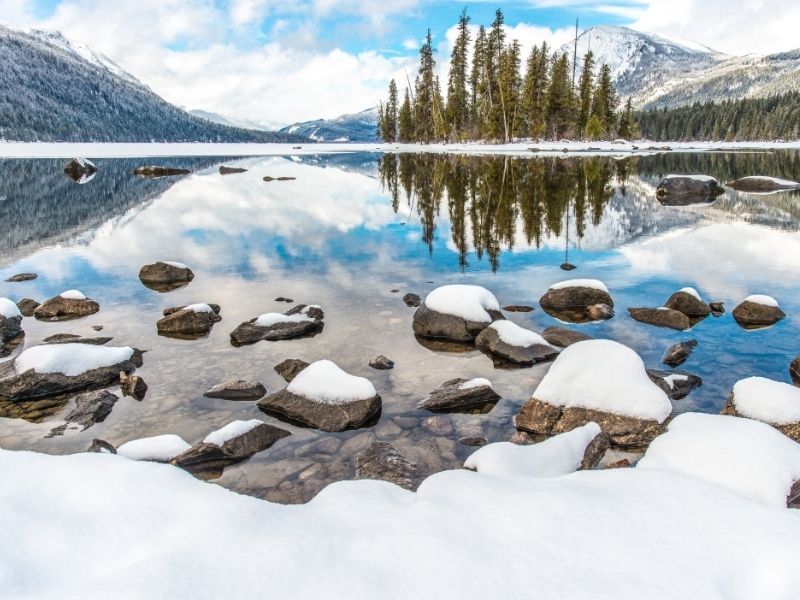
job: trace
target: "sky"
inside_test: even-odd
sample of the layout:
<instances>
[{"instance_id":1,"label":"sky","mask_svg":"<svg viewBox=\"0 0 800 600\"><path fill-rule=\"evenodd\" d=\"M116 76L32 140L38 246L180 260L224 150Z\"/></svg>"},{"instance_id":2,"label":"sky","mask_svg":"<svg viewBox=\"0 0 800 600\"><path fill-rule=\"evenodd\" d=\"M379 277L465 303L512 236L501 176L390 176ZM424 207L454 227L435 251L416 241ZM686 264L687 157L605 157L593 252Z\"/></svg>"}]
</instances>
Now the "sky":
<instances>
[{"instance_id":1,"label":"sky","mask_svg":"<svg viewBox=\"0 0 800 600\"><path fill-rule=\"evenodd\" d=\"M473 0L190 0L0 0L0 22L23 28L59 30L73 43L86 45L112 59L167 100L185 108L206 110L272 127L318 118L329 118L375 106L382 97L392 76L403 86L407 76L413 79L418 49L428 27L432 32L438 60L446 64L458 16L465 7L474 25L491 23L498 6L505 12L509 39L519 39L524 48L544 40L556 47L572 39L576 17L582 28L600 24L612 24L696 41L728 54L771 53L800 47L795 25L800 22L800 2L793 0L514 0L506 2Z\"/></svg>"}]
</instances>

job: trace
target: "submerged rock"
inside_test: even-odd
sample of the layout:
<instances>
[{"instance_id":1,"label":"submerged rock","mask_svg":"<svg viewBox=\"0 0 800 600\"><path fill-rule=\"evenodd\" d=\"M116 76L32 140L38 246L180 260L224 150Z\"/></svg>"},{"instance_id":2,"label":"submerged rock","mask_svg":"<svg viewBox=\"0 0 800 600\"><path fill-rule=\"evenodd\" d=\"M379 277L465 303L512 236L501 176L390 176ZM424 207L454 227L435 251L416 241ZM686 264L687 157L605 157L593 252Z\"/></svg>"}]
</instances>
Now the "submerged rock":
<instances>
[{"instance_id":1,"label":"submerged rock","mask_svg":"<svg viewBox=\"0 0 800 600\"><path fill-rule=\"evenodd\" d=\"M315 336L322 331L324 324L324 314L321 308L315 305L299 305L284 313L266 313L240 324L230 335L231 343L236 346L256 343L260 341L277 341Z\"/></svg>"},{"instance_id":2,"label":"submerged rock","mask_svg":"<svg viewBox=\"0 0 800 600\"><path fill-rule=\"evenodd\" d=\"M738 191L756 193L770 193L778 191L785 191L800 190L800 183L796 182L772 177L760 176L748 176L725 183L726 186Z\"/></svg>"},{"instance_id":3,"label":"submerged rock","mask_svg":"<svg viewBox=\"0 0 800 600\"><path fill-rule=\"evenodd\" d=\"M733 317L739 325L746 329L755 329L770 326L785 318L786 314L781 310L776 300L768 296L760 295L752 295L748 297L733 310Z\"/></svg>"},{"instance_id":4,"label":"submerged rock","mask_svg":"<svg viewBox=\"0 0 800 600\"><path fill-rule=\"evenodd\" d=\"M657 198L662 204L670 206L679 206L712 202L725 191L714 177L701 175L669 175L660 182L656 191Z\"/></svg>"},{"instance_id":5,"label":"submerged rock","mask_svg":"<svg viewBox=\"0 0 800 600\"><path fill-rule=\"evenodd\" d=\"M5 280L7 282L24 282L34 280L38 278L38 274L34 273L20 273L14 275L10 277Z\"/></svg>"},{"instance_id":6,"label":"submerged rock","mask_svg":"<svg viewBox=\"0 0 800 600\"><path fill-rule=\"evenodd\" d=\"M310 364L300 359L287 359L274 366L274 369L285 381L290 382L304 369Z\"/></svg>"},{"instance_id":7,"label":"submerged rock","mask_svg":"<svg viewBox=\"0 0 800 600\"><path fill-rule=\"evenodd\" d=\"M194 274L192 270L184 264L179 262L165 261L159 261L144 266L140 269L139 276L140 281L147 287L156 291L163 292L170 291L184 286L193 280Z\"/></svg>"},{"instance_id":8,"label":"submerged rock","mask_svg":"<svg viewBox=\"0 0 800 600\"><path fill-rule=\"evenodd\" d=\"M208 335L213 325L222 319L219 315L220 309L219 305L202 303L187 306L168 308L163 311L164 317L156 323L158 334L162 336L183 339L195 339Z\"/></svg>"},{"instance_id":9,"label":"submerged rock","mask_svg":"<svg viewBox=\"0 0 800 600\"><path fill-rule=\"evenodd\" d=\"M99 311L100 307L98 303L76 290L69 290L58 296L48 299L37 307L34 311L33 315L37 320L48 321L62 321L75 319L87 316L95 313Z\"/></svg>"},{"instance_id":10,"label":"submerged rock","mask_svg":"<svg viewBox=\"0 0 800 600\"><path fill-rule=\"evenodd\" d=\"M394 363L395 362L383 355L376 355L369 361L369 366L375 369L382 370L388 370L394 368Z\"/></svg>"},{"instance_id":11,"label":"submerged rock","mask_svg":"<svg viewBox=\"0 0 800 600\"><path fill-rule=\"evenodd\" d=\"M673 400L679 400L684 398L695 389L702 385L702 379L698 376L682 371L675 371L671 372L653 369L648 369L647 372L651 380L657 385Z\"/></svg>"},{"instance_id":12,"label":"submerged rock","mask_svg":"<svg viewBox=\"0 0 800 600\"><path fill-rule=\"evenodd\" d=\"M238 167L231 167L223 165L219 167L219 171L220 175L238 174L242 173L247 172L247 169Z\"/></svg>"},{"instance_id":13,"label":"submerged rock","mask_svg":"<svg viewBox=\"0 0 800 600\"><path fill-rule=\"evenodd\" d=\"M35 309L41 304L33 299L28 298L24 298L18 302L17 306L24 317L30 317L34 316Z\"/></svg>"},{"instance_id":14,"label":"submerged rock","mask_svg":"<svg viewBox=\"0 0 800 600\"><path fill-rule=\"evenodd\" d=\"M503 320L494 322L477 336L475 343L477 348L495 358L505 362L520 366L528 366L555 358L558 354L558 350L547 342L543 337L532 331L523 328L510 321Z\"/></svg>"},{"instance_id":15,"label":"submerged rock","mask_svg":"<svg viewBox=\"0 0 800 600\"><path fill-rule=\"evenodd\" d=\"M557 347L565 348L577 342L593 339L590 335L563 327L553 326L545 329L542 333L542 337L549 343Z\"/></svg>"},{"instance_id":16,"label":"submerged rock","mask_svg":"<svg viewBox=\"0 0 800 600\"><path fill-rule=\"evenodd\" d=\"M483 287L470 285L446 285L435 289L426 297L424 302L416 311L413 318L413 332L421 338L466 344L472 343L480 332L496 320L504 318L500 312L499 305L494 295Z\"/></svg>"},{"instance_id":17,"label":"submerged rock","mask_svg":"<svg viewBox=\"0 0 800 600\"><path fill-rule=\"evenodd\" d=\"M409 490L414 490L416 486L417 466L402 455L391 443L383 441L373 442L368 448L356 454L356 479L371 479L387 481Z\"/></svg>"},{"instance_id":18,"label":"submerged rock","mask_svg":"<svg viewBox=\"0 0 800 600\"><path fill-rule=\"evenodd\" d=\"M800 387L800 355L791 362L789 369L791 379L795 386Z\"/></svg>"},{"instance_id":19,"label":"submerged rock","mask_svg":"<svg viewBox=\"0 0 800 600\"><path fill-rule=\"evenodd\" d=\"M74 158L65 165L63 171L69 178L78 183L86 183L94 177L97 171L96 166L89 160L82 158Z\"/></svg>"},{"instance_id":20,"label":"submerged rock","mask_svg":"<svg viewBox=\"0 0 800 600\"><path fill-rule=\"evenodd\" d=\"M98 390L84 393L75 397L75 408L64 417L64 421L81 426L83 431L97 423L104 421L111 412L115 404L119 398L115 394L111 393L106 390Z\"/></svg>"},{"instance_id":21,"label":"submerged rock","mask_svg":"<svg viewBox=\"0 0 800 600\"><path fill-rule=\"evenodd\" d=\"M592 279L575 279L565 281L552 285L540 299L540 303L545 312L549 315L564 321L579 323L608 319L614 316L613 308L614 304L606 286L602 282Z\"/></svg>"},{"instance_id":22,"label":"submerged rock","mask_svg":"<svg viewBox=\"0 0 800 600\"><path fill-rule=\"evenodd\" d=\"M231 380L215 385L204 393L205 397L240 401L251 401L261 399L267 392L266 387L261 383L257 381L245 380Z\"/></svg>"},{"instance_id":23,"label":"submerged rock","mask_svg":"<svg viewBox=\"0 0 800 600\"><path fill-rule=\"evenodd\" d=\"M488 412L501 398L494 390L490 381L482 378L469 379L457 378L445 382L431 393L428 397L418 403L418 408L434 412L453 413Z\"/></svg>"},{"instance_id":24,"label":"submerged rock","mask_svg":"<svg viewBox=\"0 0 800 600\"><path fill-rule=\"evenodd\" d=\"M422 303L420 296L414 293L408 293L403 296L403 301L407 306L412 307L419 307Z\"/></svg>"},{"instance_id":25,"label":"submerged rock","mask_svg":"<svg viewBox=\"0 0 800 600\"><path fill-rule=\"evenodd\" d=\"M684 314L675 310L664 307L658 308L628 308L629 315L635 320L647 324L682 331L689 329L691 325L689 318Z\"/></svg>"},{"instance_id":26,"label":"submerged rock","mask_svg":"<svg viewBox=\"0 0 800 600\"><path fill-rule=\"evenodd\" d=\"M679 342L672 345L667 349L661 360L662 363L674 368L684 363L691 355L698 344L697 340L692 339L687 341Z\"/></svg>"},{"instance_id":27,"label":"submerged rock","mask_svg":"<svg viewBox=\"0 0 800 600\"><path fill-rule=\"evenodd\" d=\"M158 178L168 176L186 175L190 173L191 171L187 169L166 167L153 165L149 165L147 166L140 166L134 170L134 174L144 178Z\"/></svg>"},{"instance_id":28,"label":"submerged rock","mask_svg":"<svg viewBox=\"0 0 800 600\"><path fill-rule=\"evenodd\" d=\"M143 400L147 392L148 387L145 381L138 375L128 375L125 371L120 371L120 384L121 390L124 396L132 397L139 401Z\"/></svg>"},{"instance_id":29,"label":"submerged rock","mask_svg":"<svg viewBox=\"0 0 800 600\"><path fill-rule=\"evenodd\" d=\"M697 292L692 288L684 288L672 294L666 303L664 307L679 311L690 318L703 318L707 316L711 313L711 307L703 301Z\"/></svg>"}]
</instances>

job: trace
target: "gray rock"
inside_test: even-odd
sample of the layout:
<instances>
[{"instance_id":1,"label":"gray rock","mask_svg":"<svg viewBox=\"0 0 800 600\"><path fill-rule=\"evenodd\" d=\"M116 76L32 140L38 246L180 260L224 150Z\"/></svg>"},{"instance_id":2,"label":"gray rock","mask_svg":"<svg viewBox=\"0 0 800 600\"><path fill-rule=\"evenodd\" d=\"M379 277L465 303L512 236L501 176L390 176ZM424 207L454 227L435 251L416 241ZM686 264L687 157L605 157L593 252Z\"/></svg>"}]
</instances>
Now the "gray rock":
<instances>
[{"instance_id":1,"label":"gray rock","mask_svg":"<svg viewBox=\"0 0 800 600\"><path fill-rule=\"evenodd\" d=\"M448 416L444 415L435 415L423 418L420 423L421 428L426 432L432 435L439 436L445 436L450 435L453 431L453 427L452 422Z\"/></svg>"},{"instance_id":2,"label":"gray rock","mask_svg":"<svg viewBox=\"0 0 800 600\"><path fill-rule=\"evenodd\" d=\"M265 386L261 383L257 381L243 380L232 380L217 384L204 393L205 397L229 400L235 400L250 401L257 400L264 396L267 392Z\"/></svg>"},{"instance_id":3,"label":"gray rock","mask_svg":"<svg viewBox=\"0 0 800 600\"><path fill-rule=\"evenodd\" d=\"M535 344L528 346L515 346L504 341L500 336L497 330L491 327L487 327L477 337L475 342L478 349L503 362L521 366L530 366L537 363L554 359L558 354L558 350L548 344Z\"/></svg>"},{"instance_id":4,"label":"gray rock","mask_svg":"<svg viewBox=\"0 0 800 600\"><path fill-rule=\"evenodd\" d=\"M574 286L555 289L549 289L540 299L540 303L545 312L550 315L565 321L579 323L607 319L613 317L613 301L610 295L603 290L591 287Z\"/></svg>"},{"instance_id":5,"label":"gray rock","mask_svg":"<svg viewBox=\"0 0 800 600\"><path fill-rule=\"evenodd\" d=\"M143 266L140 270L139 274L139 278L142 283L149 288L158 291L170 291L186 285L194 279L194 273L190 268L178 266L174 264L169 264L158 260L157 262Z\"/></svg>"},{"instance_id":6,"label":"gray rock","mask_svg":"<svg viewBox=\"0 0 800 600\"><path fill-rule=\"evenodd\" d=\"M490 324L490 322L469 321L458 316L441 313L430 309L423 304L416 311L413 318L413 331L418 337L467 344L473 343L478 334ZM504 318L499 311L486 311L491 315L492 321Z\"/></svg>"},{"instance_id":7,"label":"gray rock","mask_svg":"<svg viewBox=\"0 0 800 600\"><path fill-rule=\"evenodd\" d=\"M118 399L116 395L105 390L97 390L80 394L75 397L75 408L66 415L64 419L67 423L73 423L80 426L85 430L97 423L104 421L111 412Z\"/></svg>"},{"instance_id":8,"label":"gray rock","mask_svg":"<svg viewBox=\"0 0 800 600\"><path fill-rule=\"evenodd\" d=\"M457 378L445 382L435 390L425 399L418 403L418 408L435 412L484 412L487 408L490 409L500 400L500 396L488 385L482 385L464 388L460 387L469 380Z\"/></svg>"},{"instance_id":9,"label":"gray rock","mask_svg":"<svg viewBox=\"0 0 800 600\"><path fill-rule=\"evenodd\" d=\"M689 329L691 325L689 318L684 314L672 309L661 307L663 308L629 308L628 311L630 315L634 320L659 327L665 327L681 331Z\"/></svg>"},{"instance_id":10,"label":"gray rock","mask_svg":"<svg viewBox=\"0 0 800 600\"><path fill-rule=\"evenodd\" d=\"M143 400L147 392L148 387L145 381L138 375L129 375L123 371L119 373L121 390L124 396L132 397L139 401Z\"/></svg>"},{"instance_id":11,"label":"gray rock","mask_svg":"<svg viewBox=\"0 0 800 600\"><path fill-rule=\"evenodd\" d=\"M310 364L300 359L287 359L274 366L274 369L285 381L290 382L304 369Z\"/></svg>"},{"instance_id":12,"label":"gray rock","mask_svg":"<svg viewBox=\"0 0 800 600\"><path fill-rule=\"evenodd\" d=\"M527 305L509 305L502 307L503 311L519 313L523 313L532 312L535 308Z\"/></svg>"},{"instance_id":13,"label":"gray rock","mask_svg":"<svg viewBox=\"0 0 800 600\"><path fill-rule=\"evenodd\" d=\"M413 307L419 307L422 302L420 296L414 293L408 293L403 296L403 300L406 306Z\"/></svg>"},{"instance_id":14,"label":"gray rock","mask_svg":"<svg viewBox=\"0 0 800 600\"><path fill-rule=\"evenodd\" d=\"M558 347L565 348L577 342L593 339L593 337L581 332L556 326L546 328L541 335L551 344Z\"/></svg>"},{"instance_id":15,"label":"gray rock","mask_svg":"<svg viewBox=\"0 0 800 600\"><path fill-rule=\"evenodd\" d=\"M709 305L691 294L683 291L677 291L671 295L665 305L665 307L675 310L684 314L690 318L703 318L707 316L711 313L711 309Z\"/></svg>"},{"instance_id":16,"label":"gray rock","mask_svg":"<svg viewBox=\"0 0 800 600\"><path fill-rule=\"evenodd\" d=\"M101 453L116 454L116 449L113 445L108 442L101 439L94 439L91 444L87 451L93 453Z\"/></svg>"},{"instance_id":17,"label":"gray rock","mask_svg":"<svg viewBox=\"0 0 800 600\"><path fill-rule=\"evenodd\" d=\"M687 205L710 202L725 191L714 178L696 178L692 176L673 176L664 178L659 184L656 193L657 198L663 205Z\"/></svg>"},{"instance_id":18,"label":"gray rock","mask_svg":"<svg viewBox=\"0 0 800 600\"><path fill-rule=\"evenodd\" d=\"M258 317L242 323L230 334L231 342L234 346L238 346L256 343L260 341L277 341L309 337L313 337L322 331L324 324L324 313L320 308L310 307L301 304L286 312L287 316L299 314L305 312L310 319L296 322L280 322L267 326L263 326L256 323Z\"/></svg>"},{"instance_id":19,"label":"gray rock","mask_svg":"<svg viewBox=\"0 0 800 600\"><path fill-rule=\"evenodd\" d=\"M416 486L417 465L406 458L389 442L379 441L372 444L366 449L356 454L356 479L370 479L387 481L409 490L414 490Z\"/></svg>"},{"instance_id":20,"label":"gray rock","mask_svg":"<svg viewBox=\"0 0 800 600\"><path fill-rule=\"evenodd\" d=\"M661 360L662 363L674 368L679 366L685 362L691 355L698 344L697 340L692 339L687 341L679 342L672 345L667 349Z\"/></svg>"},{"instance_id":21,"label":"gray rock","mask_svg":"<svg viewBox=\"0 0 800 600\"><path fill-rule=\"evenodd\" d=\"M794 385L800 387L800 355L791 362L789 369L791 379Z\"/></svg>"},{"instance_id":22,"label":"gray rock","mask_svg":"<svg viewBox=\"0 0 800 600\"><path fill-rule=\"evenodd\" d=\"M573 264L568 262L565 262L560 265L560 269L564 270L565 271L570 271L574 270L578 267L577 266Z\"/></svg>"},{"instance_id":23,"label":"gray rock","mask_svg":"<svg viewBox=\"0 0 800 600\"><path fill-rule=\"evenodd\" d=\"M789 181L776 179L769 177L750 176L748 177L740 178L726 183L725 185L737 191L755 193L768 193L778 191L785 191L800 190L800 183Z\"/></svg>"},{"instance_id":24,"label":"gray rock","mask_svg":"<svg viewBox=\"0 0 800 600\"><path fill-rule=\"evenodd\" d=\"M34 273L20 273L14 275L10 277L5 280L7 282L22 282L34 280L38 278L38 274Z\"/></svg>"},{"instance_id":25,"label":"gray rock","mask_svg":"<svg viewBox=\"0 0 800 600\"><path fill-rule=\"evenodd\" d=\"M24 335L24 332L21 326L22 320L22 316L5 317L0 314L0 356L6 356L19 342Z\"/></svg>"},{"instance_id":26,"label":"gray rock","mask_svg":"<svg viewBox=\"0 0 800 600\"><path fill-rule=\"evenodd\" d=\"M22 298L17 304L17 306L24 317L32 317L36 308L41 304L33 299L27 298Z\"/></svg>"},{"instance_id":27,"label":"gray rock","mask_svg":"<svg viewBox=\"0 0 800 600\"><path fill-rule=\"evenodd\" d=\"M330 432L336 432L360 428L370 424L379 418L382 406L381 397L377 394L370 398L344 401L333 403L294 394L284 389L268 396L258 401L257 406L265 413L290 423L302 426L315 428Z\"/></svg>"},{"instance_id":28,"label":"gray rock","mask_svg":"<svg viewBox=\"0 0 800 600\"><path fill-rule=\"evenodd\" d=\"M85 338L79 335L71 334L55 334L44 339L42 343L49 344L55 344L76 343L92 345L105 345L114 339L111 337L97 337Z\"/></svg>"},{"instance_id":29,"label":"gray rock","mask_svg":"<svg viewBox=\"0 0 800 600\"><path fill-rule=\"evenodd\" d=\"M579 470L587 470L596 468L602 458L610 447L611 444L609 435L604 431L601 432L595 436L585 449L583 458L580 465Z\"/></svg>"},{"instance_id":30,"label":"gray rock","mask_svg":"<svg viewBox=\"0 0 800 600\"><path fill-rule=\"evenodd\" d=\"M746 329L755 329L770 326L785 318L786 314L778 307L769 306L745 300L733 310L733 317L739 325Z\"/></svg>"},{"instance_id":31,"label":"gray rock","mask_svg":"<svg viewBox=\"0 0 800 600\"><path fill-rule=\"evenodd\" d=\"M98 303L90 298L80 299L64 298L60 295L47 300L41 304L34 310L33 315L37 320L48 321L63 321L75 319L87 316L95 313L99 311L100 307Z\"/></svg>"},{"instance_id":32,"label":"gray rock","mask_svg":"<svg viewBox=\"0 0 800 600\"><path fill-rule=\"evenodd\" d=\"M720 316L725 313L725 308L723 302L710 302L709 306L712 315L716 317Z\"/></svg>"},{"instance_id":33,"label":"gray rock","mask_svg":"<svg viewBox=\"0 0 800 600\"><path fill-rule=\"evenodd\" d=\"M192 310L185 306L180 307L168 308L163 311L164 317L156 323L158 335L183 339L195 339L207 335L215 323L223 319L219 316L220 308L217 304L208 304L212 308L211 312L200 312Z\"/></svg>"},{"instance_id":34,"label":"gray rock","mask_svg":"<svg viewBox=\"0 0 800 600\"><path fill-rule=\"evenodd\" d=\"M471 437L465 437L459 438L458 442L463 445L473 447L477 447L485 445L488 443L487 439L483 437L479 436L475 436Z\"/></svg>"},{"instance_id":35,"label":"gray rock","mask_svg":"<svg viewBox=\"0 0 800 600\"><path fill-rule=\"evenodd\" d=\"M186 169L165 167L152 165L138 167L134 170L134 174L144 178L158 178L168 176L172 176L189 174L190 170Z\"/></svg>"},{"instance_id":36,"label":"gray rock","mask_svg":"<svg viewBox=\"0 0 800 600\"><path fill-rule=\"evenodd\" d=\"M375 369L382 370L388 370L394 368L394 362L390 359L383 355L376 355L369 361L369 366Z\"/></svg>"},{"instance_id":37,"label":"gray rock","mask_svg":"<svg viewBox=\"0 0 800 600\"><path fill-rule=\"evenodd\" d=\"M219 167L219 171L220 175L238 174L242 173L247 172L247 169L238 167L231 167L223 165Z\"/></svg>"},{"instance_id":38,"label":"gray rock","mask_svg":"<svg viewBox=\"0 0 800 600\"><path fill-rule=\"evenodd\" d=\"M673 400L679 400L684 398L695 389L702 385L702 379L698 376L682 371L667 371L652 369L647 369L647 373L651 380L657 385Z\"/></svg>"}]
</instances>

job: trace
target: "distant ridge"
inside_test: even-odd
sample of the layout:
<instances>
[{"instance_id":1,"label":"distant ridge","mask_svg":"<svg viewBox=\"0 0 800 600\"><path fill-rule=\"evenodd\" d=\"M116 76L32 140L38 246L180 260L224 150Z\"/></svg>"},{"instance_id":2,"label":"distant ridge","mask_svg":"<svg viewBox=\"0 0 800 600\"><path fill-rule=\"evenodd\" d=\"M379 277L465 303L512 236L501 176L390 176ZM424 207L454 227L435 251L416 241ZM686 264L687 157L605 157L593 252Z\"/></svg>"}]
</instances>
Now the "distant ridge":
<instances>
[{"instance_id":1,"label":"distant ridge","mask_svg":"<svg viewBox=\"0 0 800 600\"><path fill-rule=\"evenodd\" d=\"M319 142L370 142L377 141L377 122L378 110L374 107L355 113L347 114L331 119L321 119L296 123L283 128L278 132L286 134L301 135Z\"/></svg>"}]
</instances>

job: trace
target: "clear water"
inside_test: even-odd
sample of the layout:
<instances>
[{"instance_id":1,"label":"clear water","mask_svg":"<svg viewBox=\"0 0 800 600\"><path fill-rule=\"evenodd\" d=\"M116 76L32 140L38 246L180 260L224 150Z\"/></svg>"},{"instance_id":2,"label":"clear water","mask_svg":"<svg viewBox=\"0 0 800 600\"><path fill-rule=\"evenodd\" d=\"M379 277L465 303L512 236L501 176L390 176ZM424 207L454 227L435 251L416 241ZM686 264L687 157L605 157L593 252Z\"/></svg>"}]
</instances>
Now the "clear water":
<instances>
[{"instance_id":1,"label":"clear water","mask_svg":"<svg viewBox=\"0 0 800 600\"><path fill-rule=\"evenodd\" d=\"M14 417L6 406L0 419L0 447L56 453L83 451L95 437L117 444L139 437L174 432L193 444L232 419L258 418L273 422L252 403L203 398L210 386L231 378L255 378L274 392L286 385L272 367L286 358L332 359L349 372L370 378L385 401L380 423L368 429L333 435L283 424L293 434L244 463L228 468L217 483L238 491L283 502L306 501L329 482L353 477L355 453L374 439L389 440L418 465L421 475L459 466L474 449L458 443L458 438L482 436L491 441L507 440L515 433L511 419L547 370L546 364L519 370L497 369L481 352L445 353L419 345L410 330L413 311L400 300L407 291L424 295L438 285L457 282L482 285L493 291L501 303L537 306L533 313L506 313L515 322L538 331L559 323L538 308L538 299L552 283L576 276L602 279L612 291L618 314L608 322L572 326L597 337L610 337L634 348L650 367L658 367L665 348L676 341L695 338L700 346L682 368L703 377L703 386L675 405L675 411L720 411L735 380L755 374L788 382L788 364L800 351L800 196L788 192L763 196L728 192L709 206L665 207L655 199L655 185L664 174L678 172L710 174L722 181L755 174L800 180L800 153L667 154L629 158L495 158L362 154L274 158L97 160L98 176L81 186L62 175L63 160L0 160L0 281L23 270L39 273L37 281L0 284L0 296L42 300L75 287L101 303L99 314L62 324L24 320L26 348L55 333L114 336L113 343L148 349L140 374L151 387L143 402L123 397L106 420L85 431L45 437L69 408L55 407L36 422ZM273 300L281 296L325 308L325 331L314 338L234 348L227 335L240 323L264 312L283 311L292 306ZM661 306L673 291L694 286L706 300L725 302L726 315L705 320L686 333L635 323L625 312L629 306ZM489 377L503 398L489 414L433 416L416 409L416 403L445 380L455 377ZM157 336L155 324L164 308L198 302L220 303L223 317L207 338L187 342ZM789 317L770 329L745 332L731 319L731 308L752 292L775 296ZM145 288L137 278L139 267L155 260L185 261L197 275L189 286L164 294ZM193 169L192 176L147 181L132 176L134 167L151 162ZM376 372L367 363L378 352L396 361L394 370ZM219 176L219 164L247 167L247 174ZM264 175L297 177L295 181L264 183ZM566 258L579 268L568 275L558 267Z\"/></svg>"}]
</instances>

